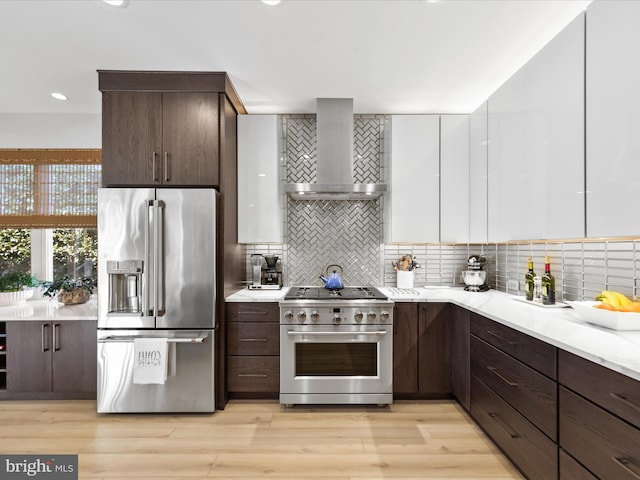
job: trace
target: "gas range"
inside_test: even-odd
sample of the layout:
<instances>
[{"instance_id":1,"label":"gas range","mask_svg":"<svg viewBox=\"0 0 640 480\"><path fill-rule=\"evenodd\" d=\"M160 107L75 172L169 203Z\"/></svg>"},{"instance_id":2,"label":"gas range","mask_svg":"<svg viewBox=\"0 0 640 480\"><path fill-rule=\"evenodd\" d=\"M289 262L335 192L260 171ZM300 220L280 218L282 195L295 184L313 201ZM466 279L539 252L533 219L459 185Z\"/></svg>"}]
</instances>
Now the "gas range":
<instances>
[{"instance_id":1,"label":"gas range","mask_svg":"<svg viewBox=\"0 0 640 480\"><path fill-rule=\"evenodd\" d=\"M339 404L390 404L393 400L393 303L375 287L348 287L338 290L331 290L321 287L292 287L280 303L280 403L287 405L320 403Z\"/></svg>"},{"instance_id":2,"label":"gas range","mask_svg":"<svg viewBox=\"0 0 640 480\"><path fill-rule=\"evenodd\" d=\"M317 325L393 325L393 302L375 287L348 287L338 290L332 290L320 287L292 287L280 303L280 324Z\"/></svg>"},{"instance_id":3,"label":"gas range","mask_svg":"<svg viewBox=\"0 0 640 480\"><path fill-rule=\"evenodd\" d=\"M310 287L302 286L300 287L292 287L284 298L285 301L292 300L387 300L389 299L375 287L348 287L337 290L333 290L321 287Z\"/></svg>"}]
</instances>

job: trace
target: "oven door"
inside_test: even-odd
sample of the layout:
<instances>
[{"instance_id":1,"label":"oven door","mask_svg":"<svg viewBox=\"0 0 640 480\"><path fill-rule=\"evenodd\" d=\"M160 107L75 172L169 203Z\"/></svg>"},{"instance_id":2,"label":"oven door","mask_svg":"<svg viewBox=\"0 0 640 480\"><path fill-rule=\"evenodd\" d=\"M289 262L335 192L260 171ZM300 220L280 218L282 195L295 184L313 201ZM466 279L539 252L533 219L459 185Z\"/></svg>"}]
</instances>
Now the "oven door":
<instances>
[{"instance_id":1,"label":"oven door","mask_svg":"<svg viewBox=\"0 0 640 480\"><path fill-rule=\"evenodd\" d=\"M392 403L392 368L393 348L392 325L281 325L280 386L280 403L286 404L309 403L368 403L387 404Z\"/></svg>"}]
</instances>

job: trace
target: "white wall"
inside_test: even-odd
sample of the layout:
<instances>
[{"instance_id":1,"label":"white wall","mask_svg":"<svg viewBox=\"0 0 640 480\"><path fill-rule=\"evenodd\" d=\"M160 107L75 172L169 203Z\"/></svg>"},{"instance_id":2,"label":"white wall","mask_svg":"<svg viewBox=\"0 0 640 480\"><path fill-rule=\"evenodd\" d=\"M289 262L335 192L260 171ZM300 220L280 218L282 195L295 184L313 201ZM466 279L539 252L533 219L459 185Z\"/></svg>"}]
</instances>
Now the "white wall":
<instances>
[{"instance_id":1,"label":"white wall","mask_svg":"<svg viewBox=\"0 0 640 480\"><path fill-rule=\"evenodd\" d=\"M101 114L0 114L0 148L101 148Z\"/></svg>"}]
</instances>

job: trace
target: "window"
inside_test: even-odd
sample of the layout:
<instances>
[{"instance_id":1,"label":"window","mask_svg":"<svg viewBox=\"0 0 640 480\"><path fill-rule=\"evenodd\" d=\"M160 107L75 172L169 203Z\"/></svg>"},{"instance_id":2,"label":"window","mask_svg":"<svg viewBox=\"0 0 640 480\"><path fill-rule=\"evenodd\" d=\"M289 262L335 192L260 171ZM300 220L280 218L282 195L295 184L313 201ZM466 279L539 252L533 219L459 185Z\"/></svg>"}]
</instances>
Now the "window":
<instances>
[{"instance_id":1,"label":"window","mask_svg":"<svg viewBox=\"0 0 640 480\"><path fill-rule=\"evenodd\" d=\"M99 149L17 149L0 149L0 224L3 228L82 227L95 227L97 223L97 193L101 180L101 153Z\"/></svg>"},{"instance_id":2,"label":"window","mask_svg":"<svg viewBox=\"0 0 640 480\"><path fill-rule=\"evenodd\" d=\"M62 276L77 277L91 277L97 280L97 192L101 182L101 151L97 149L36 149L0 149L0 274L10 271L30 272L40 280L51 280Z\"/></svg>"}]
</instances>

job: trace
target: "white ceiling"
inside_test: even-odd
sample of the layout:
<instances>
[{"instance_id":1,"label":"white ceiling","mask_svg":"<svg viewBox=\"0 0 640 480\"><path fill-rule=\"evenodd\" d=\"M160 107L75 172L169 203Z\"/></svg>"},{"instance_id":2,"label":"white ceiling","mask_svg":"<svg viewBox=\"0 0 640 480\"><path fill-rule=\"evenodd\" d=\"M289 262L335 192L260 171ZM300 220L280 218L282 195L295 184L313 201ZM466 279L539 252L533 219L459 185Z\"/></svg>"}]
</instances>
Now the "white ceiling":
<instances>
[{"instance_id":1,"label":"white ceiling","mask_svg":"<svg viewBox=\"0 0 640 480\"><path fill-rule=\"evenodd\" d=\"M99 0L0 0L0 113L99 113L101 108L96 69L227 71L249 113L313 113L317 97L354 97L354 113L469 113L475 108L589 4L591 0L441 0L438 4L420 0L286 0L272 8L257 0L130 0L127 8L110 7ZM70 99L64 103L50 97L52 91L64 92Z\"/></svg>"}]
</instances>

